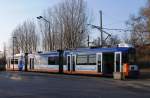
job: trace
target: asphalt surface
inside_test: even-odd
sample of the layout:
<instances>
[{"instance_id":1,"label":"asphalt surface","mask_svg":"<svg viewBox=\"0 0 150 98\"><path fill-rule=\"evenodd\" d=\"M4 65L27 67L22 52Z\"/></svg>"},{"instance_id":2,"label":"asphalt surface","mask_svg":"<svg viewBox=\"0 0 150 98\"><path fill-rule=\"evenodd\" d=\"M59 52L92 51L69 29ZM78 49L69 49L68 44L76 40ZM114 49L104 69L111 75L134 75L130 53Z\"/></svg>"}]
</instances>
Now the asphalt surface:
<instances>
[{"instance_id":1,"label":"asphalt surface","mask_svg":"<svg viewBox=\"0 0 150 98\"><path fill-rule=\"evenodd\" d=\"M145 86L141 84L143 83L136 83L137 80L124 81L114 80L111 78L98 77L80 76L70 75L50 74L43 73L23 72L0 72L0 98L150 98L150 86Z\"/></svg>"}]
</instances>

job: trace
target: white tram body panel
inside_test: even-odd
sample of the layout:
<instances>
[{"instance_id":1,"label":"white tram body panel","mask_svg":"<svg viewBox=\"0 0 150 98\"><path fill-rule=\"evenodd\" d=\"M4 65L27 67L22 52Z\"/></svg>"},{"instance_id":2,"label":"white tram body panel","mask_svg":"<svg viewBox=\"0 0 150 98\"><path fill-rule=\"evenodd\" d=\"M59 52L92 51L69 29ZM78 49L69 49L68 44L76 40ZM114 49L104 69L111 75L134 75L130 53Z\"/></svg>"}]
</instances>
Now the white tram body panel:
<instances>
[{"instance_id":1,"label":"white tram body panel","mask_svg":"<svg viewBox=\"0 0 150 98\"><path fill-rule=\"evenodd\" d=\"M57 63L56 65L54 61L53 64L49 64L49 59L55 57L59 58L58 57L57 53L56 52L54 56L54 52L49 52L51 53L39 53L33 54L35 55L30 58L29 56L29 60L34 60L34 63L33 64L29 64L29 66L33 66L35 67L30 67L29 71L30 70L35 71L33 70L38 71L58 71L59 67L59 66Z\"/></svg>"},{"instance_id":2,"label":"white tram body panel","mask_svg":"<svg viewBox=\"0 0 150 98\"><path fill-rule=\"evenodd\" d=\"M76 71L97 71L97 65L85 65L87 66L83 65L76 65Z\"/></svg>"},{"instance_id":3,"label":"white tram body panel","mask_svg":"<svg viewBox=\"0 0 150 98\"><path fill-rule=\"evenodd\" d=\"M21 57L24 57L24 54L22 53L18 54L15 54L13 58L13 56L7 57L7 64L6 69L11 70L19 70L19 61L22 60L24 61L24 58ZM24 66L23 69L24 71Z\"/></svg>"}]
</instances>

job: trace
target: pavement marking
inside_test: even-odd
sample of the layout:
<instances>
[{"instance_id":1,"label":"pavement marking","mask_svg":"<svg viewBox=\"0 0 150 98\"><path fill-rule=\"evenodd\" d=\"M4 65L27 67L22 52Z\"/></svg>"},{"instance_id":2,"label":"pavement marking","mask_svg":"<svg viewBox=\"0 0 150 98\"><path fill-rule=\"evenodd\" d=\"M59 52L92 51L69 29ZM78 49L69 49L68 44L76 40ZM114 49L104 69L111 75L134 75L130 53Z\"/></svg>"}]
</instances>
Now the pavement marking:
<instances>
[{"instance_id":1,"label":"pavement marking","mask_svg":"<svg viewBox=\"0 0 150 98\"><path fill-rule=\"evenodd\" d=\"M18 76L11 76L10 79L15 80L22 80L22 78Z\"/></svg>"}]
</instances>

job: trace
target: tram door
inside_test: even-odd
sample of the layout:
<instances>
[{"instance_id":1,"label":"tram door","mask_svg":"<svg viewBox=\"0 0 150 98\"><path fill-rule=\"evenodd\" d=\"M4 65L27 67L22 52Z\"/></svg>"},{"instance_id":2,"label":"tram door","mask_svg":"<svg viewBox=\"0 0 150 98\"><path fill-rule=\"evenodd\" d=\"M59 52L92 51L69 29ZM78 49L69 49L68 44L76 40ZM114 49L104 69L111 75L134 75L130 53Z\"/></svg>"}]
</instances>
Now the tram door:
<instances>
[{"instance_id":1,"label":"tram door","mask_svg":"<svg viewBox=\"0 0 150 98\"><path fill-rule=\"evenodd\" d=\"M70 72L75 71L75 67L76 57L75 55L68 55L67 58L67 69L69 70L66 70Z\"/></svg>"},{"instance_id":2,"label":"tram door","mask_svg":"<svg viewBox=\"0 0 150 98\"><path fill-rule=\"evenodd\" d=\"M72 71L75 71L76 60L76 56L74 54L72 57Z\"/></svg>"},{"instance_id":3,"label":"tram door","mask_svg":"<svg viewBox=\"0 0 150 98\"><path fill-rule=\"evenodd\" d=\"M102 64L102 53L97 53L96 57L96 61L97 67L98 72L102 72L103 71Z\"/></svg>"},{"instance_id":4,"label":"tram door","mask_svg":"<svg viewBox=\"0 0 150 98\"><path fill-rule=\"evenodd\" d=\"M114 71L117 72L122 72L122 53L120 52L115 52L115 58L114 65L115 65L114 68L115 66Z\"/></svg>"},{"instance_id":5,"label":"tram door","mask_svg":"<svg viewBox=\"0 0 150 98\"><path fill-rule=\"evenodd\" d=\"M30 58L30 69L34 69L34 58Z\"/></svg>"}]
</instances>

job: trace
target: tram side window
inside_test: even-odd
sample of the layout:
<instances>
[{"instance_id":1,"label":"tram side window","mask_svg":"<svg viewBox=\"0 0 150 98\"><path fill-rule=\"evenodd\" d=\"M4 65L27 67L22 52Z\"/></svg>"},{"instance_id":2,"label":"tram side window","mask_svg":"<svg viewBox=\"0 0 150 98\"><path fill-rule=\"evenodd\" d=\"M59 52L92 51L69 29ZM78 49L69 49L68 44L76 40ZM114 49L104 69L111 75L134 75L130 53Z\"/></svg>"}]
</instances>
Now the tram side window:
<instances>
[{"instance_id":1,"label":"tram side window","mask_svg":"<svg viewBox=\"0 0 150 98\"><path fill-rule=\"evenodd\" d=\"M89 63L88 61L89 65L96 65L96 55L89 55L88 58Z\"/></svg>"},{"instance_id":2,"label":"tram side window","mask_svg":"<svg viewBox=\"0 0 150 98\"><path fill-rule=\"evenodd\" d=\"M135 62L135 55L130 53L129 56L129 62L130 64L134 64Z\"/></svg>"},{"instance_id":3,"label":"tram side window","mask_svg":"<svg viewBox=\"0 0 150 98\"><path fill-rule=\"evenodd\" d=\"M135 54L133 53L123 53L123 57L122 55L123 60L122 58L123 63L125 63L134 64L135 62Z\"/></svg>"},{"instance_id":4,"label":"tram side window","mask_svg":"<svg viewBox=\"0 0 150 98\"><path fill-rule=\"evenodd\" d=\"M122 62L124 63L128 63L129 58L128 57L128 53L123 53L122 56Z\"/></svg>"},{"instance_id":5,"label":"tram side window","mask_svg":"<svg viewBox=\"0 0 150 98\"><path fill-rule=\"evenodd\" d=\"M129 51L128 56L130 65L131 64L135 64L136 60L136 52L135 48L131 48Z\"/></svg>"},{"instance_id":6,"label":"tram side window","mask_svg":"<svg viewBox=\"0 0 150 98\"><path fill-rule=\"evenodd\" d=\"M48 65L58 65L58 62L59 58L55 56L56 57L48 57Z\"/></svg>"},{"instance_id":7,"label":"tram side window","mask_svg":"<svg viewBox=\"0 0 150 98\"><path fill-rule=\"evenodd\" d=\"M18 64L18 59L11 59L11 64Z\"/></svg>"},{"instance_id":8,"label":"tram side window","mask_svg":"<svg viewBox=\"0 0 150 98\"><path fill-rule=\"evenodd\" d=\"M96 55L78 55L77 57L76 64L79 65L96 65Z\"/></svg>"},{"instance_id":9,"label":"tram side window","mask_svg":"<svg viewBox=\"0 0 150 98\"><path fill-rule=\"evenodd\" d=\"M87 60L88 56L86 55L78 55L76 60L76 64L79 65L87 65L88 63L88 58Z\"/></svg>"}]
</instances>

